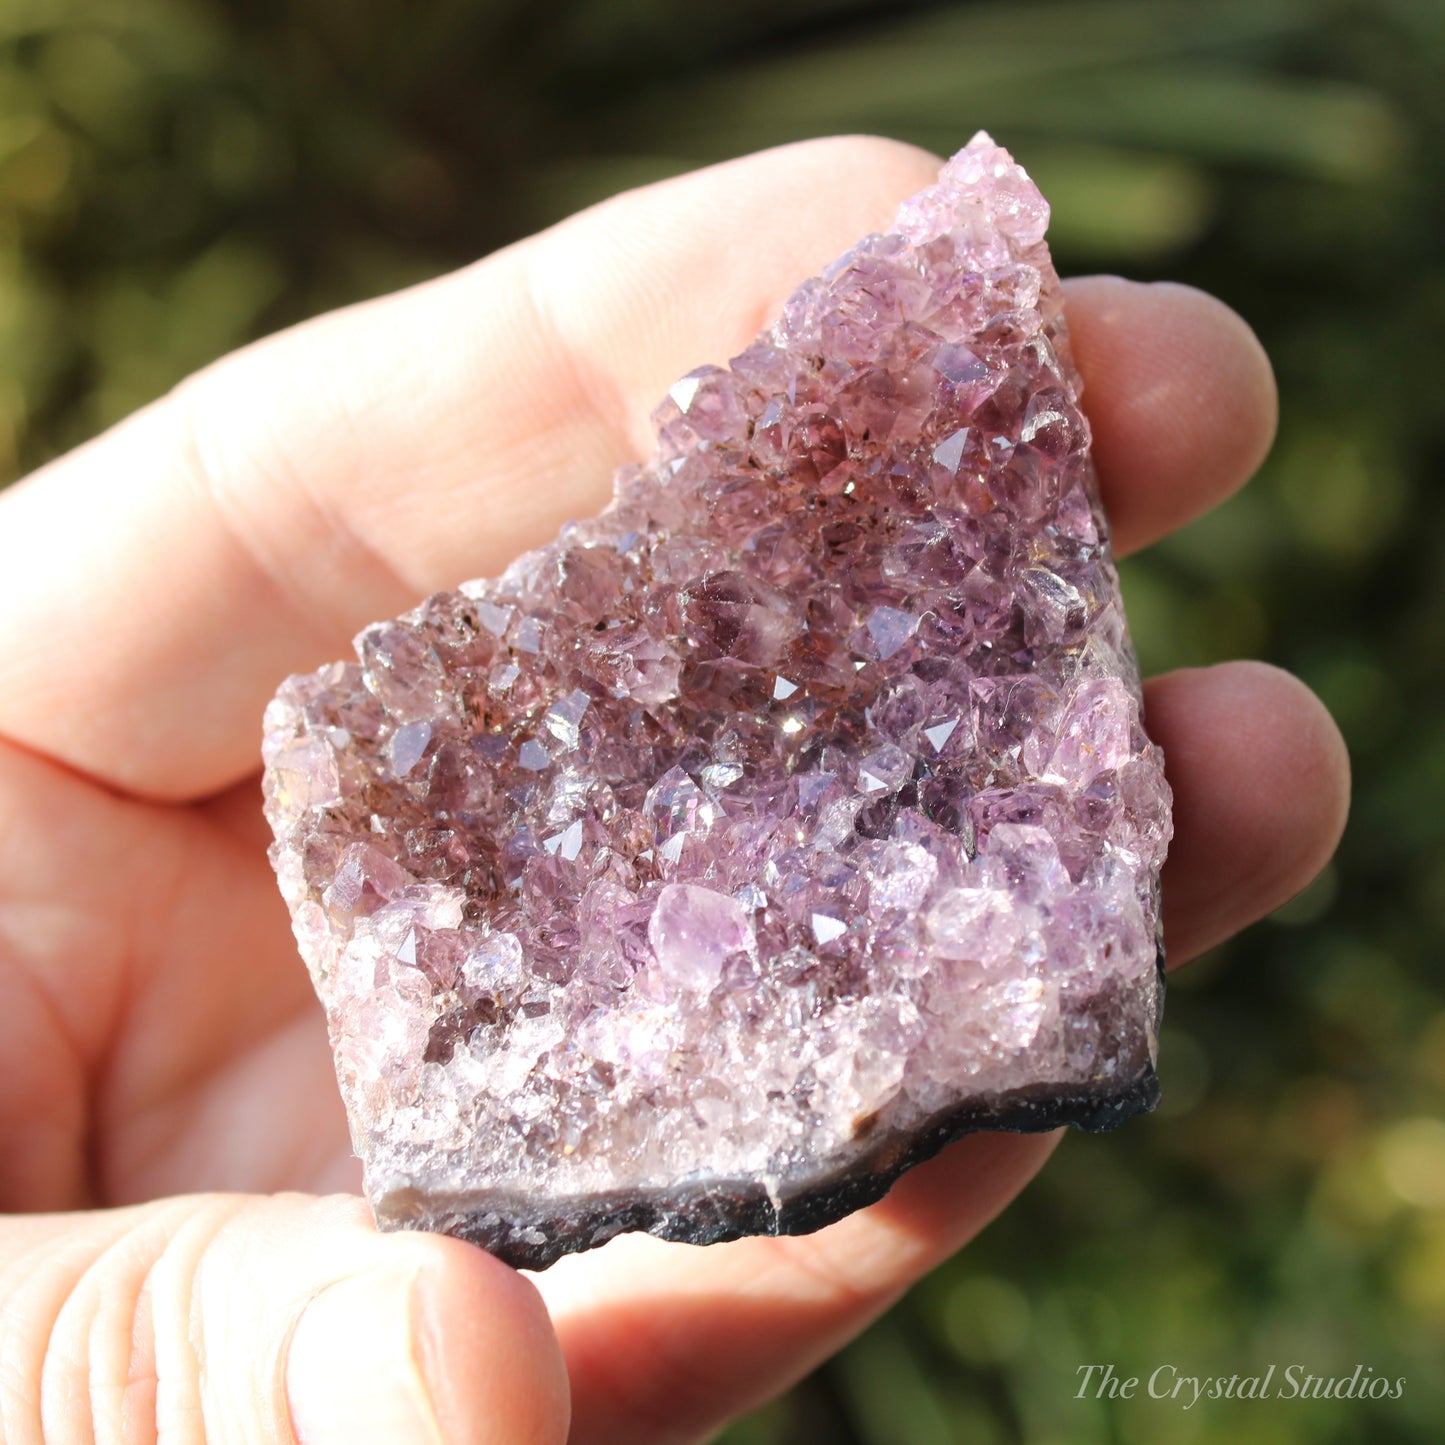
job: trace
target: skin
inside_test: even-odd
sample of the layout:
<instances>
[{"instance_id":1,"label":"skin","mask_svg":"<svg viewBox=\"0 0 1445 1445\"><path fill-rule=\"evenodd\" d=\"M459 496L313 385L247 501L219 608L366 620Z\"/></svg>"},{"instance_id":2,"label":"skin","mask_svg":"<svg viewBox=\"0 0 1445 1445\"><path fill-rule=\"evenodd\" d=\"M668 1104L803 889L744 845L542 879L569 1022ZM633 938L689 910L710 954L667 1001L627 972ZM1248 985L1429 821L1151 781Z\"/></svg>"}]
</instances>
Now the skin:
<instances>
[{"instance_id":1,"label":"skin","mask_svg":"<svg viewBox=\"0 0 1445 1445\"><path fill-rule=\"evenodd\" d=\"M679 373L740 350L796 283L873 228L936 172L937 158L885 140L846 137L772 151L623 196L447 278L310 322L220 361L132 418L0 496L0 1207L0 1432L6 1442L504 1442L694 1441L807 1372L995 1216L1044 1162L1054 1138L974 1135L904 1178L885 1201L809 1238L747 1240L703 1250L631 1236L532 1278L446 1237L377 1235L361 1202L323 1028L266 861L256 773L260 711L282 676L346 654L355 630L465 576L486 575L607 499L610 471L648 449L647 409ZM1146 706L1176 794L1177 835L1165 874L1166 941L1177 965L1297 893L1333 852L1347 811L1348 760L1329 716L1303 685L1269 666L1244 662L1153 679ZM1195 290L1095 277L1070 283L1067 302L1103 488L1120 551L1138 548L1223 500L1247 480L1271 444L1277 407L1269 363L1243 320Z\"/></svg>"}]
</instances>

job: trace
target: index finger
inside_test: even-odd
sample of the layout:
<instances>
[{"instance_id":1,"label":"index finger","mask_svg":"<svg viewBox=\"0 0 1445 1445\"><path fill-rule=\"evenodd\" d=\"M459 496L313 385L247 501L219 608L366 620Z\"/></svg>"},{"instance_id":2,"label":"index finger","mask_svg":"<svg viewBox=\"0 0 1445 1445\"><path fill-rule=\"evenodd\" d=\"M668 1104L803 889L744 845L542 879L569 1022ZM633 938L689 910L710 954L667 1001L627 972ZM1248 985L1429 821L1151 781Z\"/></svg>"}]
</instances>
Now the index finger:
<instances>
[{"instance_id":1,"label":"index finger","mask_svg":"<svg viewBox=\"0 0 1445 1445\"><path fill-rule=\"evenodd\" d=\"M341 654L355 631L441 587L498 571L518 552L606 502L612 470L650 450L646 416L669 382L703 360L725 361L769 320L793 286L867 232L886 225L899 201L933 179L938 159L892 142L852 137L785 147L628 194L445 279L322 318L239 352L0 498L0 734L131 793L169 799L205 797L254 771L259 712L281 678ZM1197 293L1092 281L1071 293L1069 306L1116 534L1127 545L1191 515L1246 480L1273 429L1273 393L1257 342L1233 313Z\"/></svg>"}]
</instances>

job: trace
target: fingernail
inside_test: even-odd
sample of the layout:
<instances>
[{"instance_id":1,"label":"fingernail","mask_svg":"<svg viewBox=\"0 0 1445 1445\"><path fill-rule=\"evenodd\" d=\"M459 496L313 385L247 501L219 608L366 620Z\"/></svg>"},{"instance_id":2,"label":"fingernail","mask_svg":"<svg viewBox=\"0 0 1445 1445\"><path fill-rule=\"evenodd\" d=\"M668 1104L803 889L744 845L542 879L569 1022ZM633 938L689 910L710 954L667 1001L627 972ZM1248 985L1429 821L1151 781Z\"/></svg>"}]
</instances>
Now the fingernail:
<instances>
[{"instance_id":1,"label":"fingernail","mask_svg":"<svg viewBox=\"0 0 1445 1445\"><path fill-rule=\"evenodd\" d=\"M415 1272L376 1269L328 1286L308 1304L293 1333L286 1368L286 1386L293 1430L299 1445L355 1445L364 1441L386 1441L390 1445L451 1445L439 1426L436 1407L424 1375L420 1340L427 1335Z\"/></svg>"}]
</instances>

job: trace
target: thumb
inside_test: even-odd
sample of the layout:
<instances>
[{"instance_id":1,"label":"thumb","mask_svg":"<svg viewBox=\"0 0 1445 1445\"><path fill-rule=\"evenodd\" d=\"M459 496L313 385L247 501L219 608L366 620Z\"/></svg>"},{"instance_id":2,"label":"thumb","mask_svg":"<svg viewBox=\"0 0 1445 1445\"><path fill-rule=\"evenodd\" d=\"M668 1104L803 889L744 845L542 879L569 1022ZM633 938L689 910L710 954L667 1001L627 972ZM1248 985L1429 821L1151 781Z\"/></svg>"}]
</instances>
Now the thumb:
<instances>
[{"instance_id":1,"label":"thumb","mask_svg":"<svg viewBox=\"0 0 1445 1445\"><path fill-rule=\"evenodd\" d=\"M138 1207L68 1215L20 1216L0 1220L0 1440L17 1445L77 1440L245 1445L472 1445L472 1441L519 1445L566 1440L569 1408L565 1367L541 1298L527 1280L489 1255L453 1239L427 1234L378 1234L361 1200L345 1197L184 1196Z\"/></svg>"}]
</instances>

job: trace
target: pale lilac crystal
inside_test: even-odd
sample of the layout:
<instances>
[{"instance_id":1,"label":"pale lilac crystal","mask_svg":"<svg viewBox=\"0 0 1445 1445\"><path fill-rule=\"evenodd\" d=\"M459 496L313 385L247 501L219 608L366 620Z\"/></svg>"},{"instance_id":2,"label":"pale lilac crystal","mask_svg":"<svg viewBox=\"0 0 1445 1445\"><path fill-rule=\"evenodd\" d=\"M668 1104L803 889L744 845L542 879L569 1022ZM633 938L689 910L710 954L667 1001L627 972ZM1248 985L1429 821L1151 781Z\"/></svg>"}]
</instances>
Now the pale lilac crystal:
<instances>
[{"instance_id":1,"label":"pale lilac crystal","mask_svg":"<svg viewBox=\"0 0 1445 1445\"><path fill-rule=\"evenodd\" d=\"M648 938L653 954L653 964L671 984L708 994L718 985L724 962L734 954L751 950L756 942L748 906L728 895L692 884L667 884L658 894L648 927Z\"/></svg>"},{"instance_id":2,"label":"pale lilac crystal","mask_svg":"<svg viewBox=\"0 0 1445 1445\"><path fill-rule=\"evenodd\" d=\"M657 411L658 456L618 474L614 504L492 580L466 584L360 636L357 661L288 680L266 715L266 794L278 876L331 1027L339 1076L372 1202L383 1226L445 1228L533 1266L633 1228L696 1241L814 1228L879 1195L900 1171L968 1128L1108 1127L1152 1102L1158 1010L1158 874L1171 828L1160 754L1147 738L1054 273L1042 240L1048 208L1021 168L980 135L899 216L789 298L779 321L726 368L704 367L674 385Z\"/></svg>"}]
</instances>

